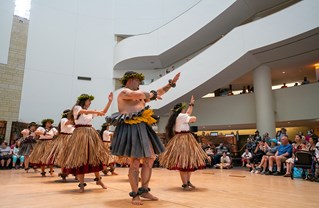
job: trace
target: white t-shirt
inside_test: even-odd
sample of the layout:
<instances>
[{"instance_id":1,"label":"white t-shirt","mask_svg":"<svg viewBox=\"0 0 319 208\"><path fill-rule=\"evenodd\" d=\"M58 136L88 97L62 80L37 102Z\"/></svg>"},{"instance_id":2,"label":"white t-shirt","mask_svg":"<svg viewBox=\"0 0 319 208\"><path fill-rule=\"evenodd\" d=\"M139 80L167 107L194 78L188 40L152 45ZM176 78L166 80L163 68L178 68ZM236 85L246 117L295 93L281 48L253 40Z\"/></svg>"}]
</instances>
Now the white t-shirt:
<instances>
[{"instance_id":1,"label":"white t-shirt","mask_svg":"<svg viewBox=\"0 0 319 208\"><path fill-rule=\"evenodd\" d=\"M190 129L189 124L188 124L191 117L187 114L185 113L181 113L177 116L175 126L175 131L178 132L185 131L189 131Z\"/></svg>"},{"instance_id":2,"label":"white t-shirt","mask_svg":"<svg viewBox=\"0 0 319 208\"><path fill-rule=\"evenodd\" d=\"M42 132L44 134L45 132L45 135L40 135L39 139L41 140L41 139L43 140L48 139L52 139L53 137L53 136L57 135L58 131L56 130L58 129L52 128L48 131L46 129L42 127L38 127L37 130L38 131Z\"/></svg>"},{"instance_id":3,"label":"white t-shirt","mask_svg":"<svg viewBox=\"0 0 319 208\"><path fill-rule=\"evenodd\" d=\"M224 157L222 156L220 160L221 163L231 163L229 156Z\"/></svg>"},{"instance_id":4,"label":"white t-shirt","mask_svg":"<svg viewBox=\"0 0 319 208\"><path fill-rule=\"evenodd\" d=\"M62 118L60 122L60 124L61 132L66 133L73 133L74 129L74 126L70 124L68 125L64 124L69 120L66 118Z\"/></svg>"},{"instance_id":5,"label":"white t-shirt","mask_svg":"<svg viewBox=\"0 0 319 208\"><path fill-rule=\"evenodd\" d=\"M94 114L81 114L78 119L78 115L79 113L83 108L81 106L74 106L73 111L74 118L75 120L75 124L78 125L92 125L92 121L95 116L96 118L96 115Z\"/></svg>"},{"instance_id":6,"label":"white t-shirt","mask_svg":"<svg viewBox=\"0 0 319 208\"><path fill-rule=\"evenodd\" d=\"M112 141L111 140L111 136L109 135L113 134L107 130L106 129L103 133L103 141L108 142Z\"/></svg>"},{"instance_id":7,"label":"white t-shirt","mask_svg":"<svg viewBox=\"0 0 319 208\"><path fill-rule=\"evenodd\" d=\"M245 159L250 158L252 157L252 156L251 152L245 153L247 152L244 152L241 157L243 158L247 158Z\"/></svg>"}]
</instances>

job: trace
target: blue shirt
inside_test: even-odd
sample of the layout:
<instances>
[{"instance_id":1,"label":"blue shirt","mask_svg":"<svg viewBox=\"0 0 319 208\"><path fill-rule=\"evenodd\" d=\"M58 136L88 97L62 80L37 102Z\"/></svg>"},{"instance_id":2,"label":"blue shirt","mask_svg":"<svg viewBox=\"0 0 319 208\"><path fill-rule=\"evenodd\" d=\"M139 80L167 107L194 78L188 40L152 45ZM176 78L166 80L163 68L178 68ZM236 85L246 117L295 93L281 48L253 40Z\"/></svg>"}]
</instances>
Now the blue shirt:
<instances>
[{"instance_id":1,"label":"blue shirt","mask_svg":"<svg viewBox=\"0 0 319 208\"><path fill-rule=\"evenodd\" d=\"M286 158L290 158L292 155L292 145L290 144L285 145L281 144L278 149L278 156L282 155L288 152L289 154L290 155Z\"/></svg>"}]
</instances>

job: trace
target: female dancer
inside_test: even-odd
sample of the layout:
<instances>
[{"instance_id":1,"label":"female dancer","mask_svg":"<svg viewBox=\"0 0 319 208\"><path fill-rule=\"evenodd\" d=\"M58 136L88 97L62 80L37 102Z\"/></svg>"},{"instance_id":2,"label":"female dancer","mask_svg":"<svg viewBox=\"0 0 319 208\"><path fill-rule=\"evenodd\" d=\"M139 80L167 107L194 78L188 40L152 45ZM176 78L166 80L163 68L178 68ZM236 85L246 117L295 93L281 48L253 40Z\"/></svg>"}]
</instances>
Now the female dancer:
<instances>
[{"instance_id":1,"label":"female dancer","mask_svg":"<svg viewBox=\"0 0 319 208\"><path fill-rule=\"evenodd\" d=\"M186 103L180 103L174 106L173 112L170 117L166 126L166 130L167 138L170 139L163 154L160 157L160 161L161 165L171 170L179 170L181 179L183 184L182 186L183 190L191 190L196 188L190 181L191 173L196 170L205 167L205 161L208 157L194 137L190 131L189 123L196 122L196 117L191 116L195 101L193 95L186 112Z\"/></svg>"},{"instance_id":2,"label":"female dancer","mask_svg":"<svg viewBox=\"0 0 319 208\"><path fill-rule=\"evenodd\" d=\"M105 148L110 149L111 143L111 139L113 135L113 133L109 131L109 125L106 123L104 123L100 132L100 135L103 141L103 144L107 147ZM111 172L112 175L119 175L115 172L115 167L117 159L116 160L117 156L111 155L111 156L108 167L107 165L103 165L103 170L101 171L105 174L103 175L107 175L108 172Z\"/></svg>"},{"instance_id":3,"label":"female dancer","mask_svg":"<svg viewBox=\"0 0 319 208\"><path fill-rule=\"evenodd\" d=\"M37 129L37 125L35 122L31 122L28 126L28 128L21 131L21 133L23 136L21 142L21 146L19 150L18 155L24 155L24 167L26 172L28 172L29 168L29 156L31 153L36 143L36 138L35 140L36 135L35 134L35 130ZM36 171L36 169L34 166L34 171Z\"/></svg>"},{"instance_id":4,"label":"female dancer","mask_svg":"<svg viewBox=\"0 0 319 208\"><path fill-rule=\"evenodd\" d=\"M35 132L35 134L39 136L39 140L35 146L33 151L30 156L30 163L34 164L41 167L41 174L43 177L47 175L46 174L45 169L48 164L50 169L49 173L52 177L54 172L53 167L53 163L46 164L46 160L45 155L47 151L51 148L52 143L52 139L57 135L58 131L51 125L55 122L54 121L53 119L45 119L41 121L42 125L42 126L37 128Z\"/></svg>"},{"instance_id":5,"label":"female dancer","mask_svg":"<svg viewBox=\"0 0 319 208\"><path fill-rule=\"evenodd\" d=\"M70 173L76 175L80 182L78 186L80 188L79 192L84 192L84 187L87 185L84 182L84 177L86 173L94 172L96 184L101 186L104 189L108 188L102 183L99 171L103 170L102 164L108 164L109 158L109 151L103 144L100 138L98 133L92 126L92 121L95 116L102 116L106 113L110 106L113 99L113 95L111 92L108 97L109 100L105 107L102 111L90 110L88 109L91 104L91 101L95 99L92 95L84 94L78 97L77 101L71 111L71 119L74 120L75 129L71 137L66 144L63 150L63 154L67 157L59 157L60 161L56 162L66 169Z\"/></svg>"},{"instance_id":6,"label":"female dancer","mask_svg":"<svg viewBox=\"0 0 319 208\"><path fill-rule=\"evenodd\" d=\"M62 116L62 117L58 126L58 130L59 134L57 138L54 141L51 149L46 157L47 159L46 163L49 164L53 164L60 165L57 162L59 157L66 157L66 156L62 150L67 143L71 136L74 130L74 126L70 118L71 112L70 114L71 110L69 109L63 111ZM62 166L61 169L61 173L59 173L59 176L65 181L68 174Z\"/></svg>"}]
</instances>

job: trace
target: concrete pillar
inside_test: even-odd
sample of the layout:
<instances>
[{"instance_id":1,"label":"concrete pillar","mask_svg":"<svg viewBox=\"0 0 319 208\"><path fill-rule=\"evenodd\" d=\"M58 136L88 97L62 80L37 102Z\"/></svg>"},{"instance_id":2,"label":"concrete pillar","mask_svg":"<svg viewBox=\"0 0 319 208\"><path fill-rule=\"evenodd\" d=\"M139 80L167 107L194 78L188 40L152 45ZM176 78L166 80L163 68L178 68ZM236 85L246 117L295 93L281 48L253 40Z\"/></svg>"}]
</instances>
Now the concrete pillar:
<instances>
[{"instance_id":1,"label":"concrete pillar","mask_svg":"<svg viewBox=\"0 0 319 208\"><path fill-rule=\"evenodd\" d=\"M268 131L270 138L274 138L276 133L275 124L275 117L272 92L271 70L267 65L262 65L254 70L254 92L255 96L256 114L256 125L261 135Z\"/></svg>"}]
</instances>

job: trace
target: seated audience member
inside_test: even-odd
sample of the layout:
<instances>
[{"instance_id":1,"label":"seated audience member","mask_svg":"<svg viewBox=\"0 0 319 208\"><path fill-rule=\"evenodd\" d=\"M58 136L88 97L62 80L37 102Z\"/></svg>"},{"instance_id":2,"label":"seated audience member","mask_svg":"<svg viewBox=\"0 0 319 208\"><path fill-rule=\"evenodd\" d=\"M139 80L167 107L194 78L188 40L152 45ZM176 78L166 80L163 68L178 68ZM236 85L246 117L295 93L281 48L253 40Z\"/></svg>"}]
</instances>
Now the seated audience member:
<instances>
[{"instance_id":1,"label":"seated audience member","mask_svg":"<svg viewBox=\"0 0 319 208\"><path fill-rule=\"evenodd\" d=\"M226 153L228 152L228 148L226 146L225 147L223 143L219 143L221 144L217 147L216 146L216 151L217 151L215 155L214 156L214 164L215 164L219 163L220 159L221 158L223 153L226 152Z\"/></svg>"},{"instance_id":2,"label":"seated audience member","mask_svg":"<svg viewBox=\"0 0 319 208\"><path fill-rule=\"evenodd\" d=\"M251 151L250 153L249 150L246 148L244 153L242 154L241 159L242 163L242 167L243 167L247 164L250 164L250 161L252 157Z\"/></svg>"},{"instance_id":3,"label":"seated audience member","mask_svg":"<svg viewBox=\"0 0 319 208\"><path fill-rule=\"evenodd\" d=\"M19 155L18 153L20 148L20 141L16 141L16 144L13 149L12 161L13 161L12 167L16 167L18 169L19 167L17 166L16 165L17 160L19 159L20 161L20 168L22 168L23 167L24 157L23 155Z\"/></svg>"},{"instance_id":4,"label":"seated audience member","mask_svg":"<svg viewBox=\"0 0 319 208\"><path fill-rule=\"evenodd\" d=\"M286 160L286 172L284 176L285 177L289 177L291 176L291 172L295 159L295 154L297 151L304 150L306 149L306 145L303 143L302 136L298 134L296 135L295 136L295 140L293 144L292 145L293 150L292 157Z\"/></svg>"},{"instance_id":5,"label":"seated audience member","mask_svg":"<svg viewBox=\"0 0 319 208\"><path fill-rule=\"evenodd\" d=\"M251 173L255 173L256 169L256 166L261 162L262 158L266 153L268 145L267 144L267 143L262 140L261 139L258 143L257 147L256 148L253 153L250 166L251 170Z\"/></svg>"},{"instance_id":6,"label":"seated audience member","mask_svg":"<svg viewBox=\"0 0 319 208\"><path fill-rule=\"evenodd\" d=\"M314 130L313 129L309 129L307 132L307 136L306 134L305 139L308 143L309 141L309 140L314 134Z\"/></svg>"},{"instance_id":7,"label":"seated audience member","mask_svg":"<svg viewBox=\"0 0 319 208\"><path fill-rule=\"evenodd\" d=\"M264 134L262 140L266 142L268 145L269 147L271 145L271 141L270 143L271 138L269 137L269 133L267 132L265 133Z\"/></svg>"},{"instance_id":8,"label":"seated audience member","mask_svg":"<svg viewBox=\"0 0 319 208\"><path fill-rule=\"evenodd\" d=\"M2 142L0 149L0 154L1 168L3 168L8 169L11 162L12 152L11 148L8 146L7 142L3 141L5 142ZM5 164L6 161L6 166Z\"/></svg>"},{"instance_id":9,"label":"seated audience member","mask_svg":"<svg viewBox=\"0 0 319 208\"><path fill-rule=\"evenodd\" d=\"M268 144L266 144L266 155L263 156L261 161L259 165L256 168L256 172L254 173L258 173L265 174L266 170L267 170L268 162L270 156L274 156L277 151L279 146L277 145L278 141L275 139L271 139L270 142L270 148Z\"/></svg>"},{"instance_id":10,"label":"seated audience member","mask_svg":"<svg viewBox=\"0 0 319 208\"><path fill-rule=\"evenodd\" d=\"M227 156L227 152L223 152L222 155L222 157L220 159L220 163L216 164L215 167L216 168L227 169L231 168L231 160L229 156Z\"/></svg>"},{"instance_id":11,"label":"seated audience member","mask_svg":"<svg viewBox=\"0 0 319 208\"><path fill-rule=\"evenodd\" d=\"M273 175L277 176L281 175L281 171L282 165L286 160L292 156L292 145L290 144L287 136L283 136L281 139L281 144L278 148L278 150L275 155L276 156L270 156L269 159L269 169L266 175ZM275 163L277 167L277 170L274 174L273 171L273 167L274 163Z\"/></svg>"},{"instance_id":12,"label":"seated audience member","mask_svg":"<svg viewBox=\"0 0 319 208\"><path fill-rule=\"evenodd\" d=\"M281 138L284 136L288 137L287 130L285 128L281 128L281 130L277 131L276 136L277 141L278 139L279 145L281 142Z\"/></svg>"},{"instance_id":13,"label":"seated audience member","mask_svg":"<svg viewBox=\"0 0 319 208\"><path fill-rule=\"evenodd\" d=\"M213 149L209 146L209 147L205 149L205 151L209 159L208 163L209 161L209 165L211 165L212 162L214 157L214 153Z\"/></svg>"}]
</instances>

